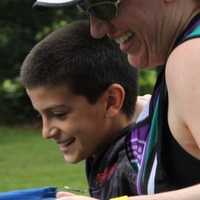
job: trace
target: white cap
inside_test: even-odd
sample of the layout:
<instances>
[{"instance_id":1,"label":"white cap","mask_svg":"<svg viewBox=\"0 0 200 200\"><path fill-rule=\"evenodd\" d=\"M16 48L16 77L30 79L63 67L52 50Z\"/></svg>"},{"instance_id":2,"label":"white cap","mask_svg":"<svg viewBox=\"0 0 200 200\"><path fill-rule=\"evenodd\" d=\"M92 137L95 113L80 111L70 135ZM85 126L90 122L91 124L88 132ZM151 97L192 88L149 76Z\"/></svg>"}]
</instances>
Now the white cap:
<instances>
[{"instance_id":1,"label":"white cap","mask_svg":"<svg viewBox=\"0 0 200 200\"><path fill-rule=\"evenodd\" d=\"M54 7L69 6L75 5L79 2L83 0L36 0L36 1L33 6L39 6L50 7Z\"/></svg>"}]
</instances>

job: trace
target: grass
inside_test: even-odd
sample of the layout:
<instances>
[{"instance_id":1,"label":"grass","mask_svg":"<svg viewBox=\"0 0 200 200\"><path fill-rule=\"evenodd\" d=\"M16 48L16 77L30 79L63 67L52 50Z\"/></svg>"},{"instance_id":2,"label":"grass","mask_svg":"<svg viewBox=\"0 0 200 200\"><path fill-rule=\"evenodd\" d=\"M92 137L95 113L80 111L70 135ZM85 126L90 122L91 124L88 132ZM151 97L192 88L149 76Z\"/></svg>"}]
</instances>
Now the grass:
<instances>
[{"instance_id":1,"label":"grass","mask_svg":"<svg viewBox=\"0 0 200 200\"><path fill-rule=\"evenodd\" d=\"M69 164L65 164L64 160L62 155L58 149L57 145L51 141L43 140L38 130L34 130L19 128L14 128L0 127L0 191L7 191L12 190L29 188L36 187L51 186L55 186L61 189L66 185L76 188L86 189L87 187L84 172L84 163L76 164L75 165Z\"/></svg>"}]
</instances>

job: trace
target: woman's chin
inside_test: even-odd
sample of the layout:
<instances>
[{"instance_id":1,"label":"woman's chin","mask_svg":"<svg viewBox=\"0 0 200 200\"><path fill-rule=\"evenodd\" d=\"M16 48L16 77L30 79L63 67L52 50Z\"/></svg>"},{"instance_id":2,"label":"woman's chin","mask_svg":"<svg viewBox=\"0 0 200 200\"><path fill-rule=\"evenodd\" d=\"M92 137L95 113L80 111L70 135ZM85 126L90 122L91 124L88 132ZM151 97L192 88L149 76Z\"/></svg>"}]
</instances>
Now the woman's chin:
<instances>
[{"instance_id":1,"label":"woman's chin","mask_svg":"<svg viewBox=\"0 0 200 200\"><path fill-rule=\"evenodd\" d=\"M155 66L159 66L154 64L158 64L155 62L149 63L147 58L146 60L145 57L132 55L133 54L128 54L128 61L130 65L138 69L150 69L154 67Z\"/></svg>"},{"instance_id":2,"label":"woman's chin","mask_svg":"<svg viewBox=\"0 0 200 200\"><path fill-rule=\"evenodd\" d=\"M141 59L137 57L132 55L133 54L128 54L128 61L130 65L136 68L142 68L142 66L141 63L142 65Z\"/></svg>"}]
</instances>

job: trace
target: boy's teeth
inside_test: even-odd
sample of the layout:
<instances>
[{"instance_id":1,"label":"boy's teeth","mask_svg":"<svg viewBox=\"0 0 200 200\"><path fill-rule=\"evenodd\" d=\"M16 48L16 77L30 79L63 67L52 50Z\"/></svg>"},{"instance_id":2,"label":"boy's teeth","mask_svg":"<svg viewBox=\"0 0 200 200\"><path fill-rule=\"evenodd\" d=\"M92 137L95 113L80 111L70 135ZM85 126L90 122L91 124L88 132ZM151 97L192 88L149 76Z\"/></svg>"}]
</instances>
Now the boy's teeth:
<instances>
[{"instance_id":1,"label":"boy's teeth","mask_svg":"<svg viewBox=\"0 0 200 200\"><path fill-rule=\"evenodd\" d=\"M129 39L129 38L133 36L133 34L134 33L128 32L126 33L120 37L116 38L115 41L119 44L123 43Z\"/></svg>"}]
</instances>

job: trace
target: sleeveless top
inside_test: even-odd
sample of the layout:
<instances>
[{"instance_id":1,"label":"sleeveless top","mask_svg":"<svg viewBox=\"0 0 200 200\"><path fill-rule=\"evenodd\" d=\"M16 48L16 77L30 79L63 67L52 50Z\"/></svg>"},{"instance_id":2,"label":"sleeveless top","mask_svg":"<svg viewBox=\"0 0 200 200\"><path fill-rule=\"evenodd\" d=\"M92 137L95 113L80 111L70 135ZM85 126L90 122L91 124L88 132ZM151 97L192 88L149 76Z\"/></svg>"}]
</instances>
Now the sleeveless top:
<instances>
[{"instance_id":1,"label":"sleeveless top","mask_svg":"<svg viewBox=\"0 0 200 200\"><path fill-rule=\"evenodd\" d=\"M186 152L174 139L168 125L167 115L168 107L168 97L165 79L165 66L161 66L161 73L160 71L152 96L148 116L136 125L126 139L126 144L127 154L130 162L137 174L136 181L137 194L153 194L159 192L174 190L200 183L200 160L196 159ZM200 15L197 15L191 22L181 36L177 40L174 48L187 40L198 37L200 37Z\"/></svg>"}]
</instances>

